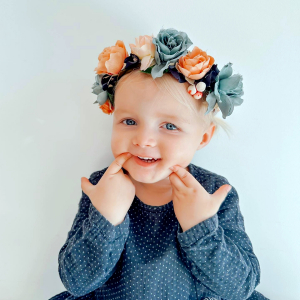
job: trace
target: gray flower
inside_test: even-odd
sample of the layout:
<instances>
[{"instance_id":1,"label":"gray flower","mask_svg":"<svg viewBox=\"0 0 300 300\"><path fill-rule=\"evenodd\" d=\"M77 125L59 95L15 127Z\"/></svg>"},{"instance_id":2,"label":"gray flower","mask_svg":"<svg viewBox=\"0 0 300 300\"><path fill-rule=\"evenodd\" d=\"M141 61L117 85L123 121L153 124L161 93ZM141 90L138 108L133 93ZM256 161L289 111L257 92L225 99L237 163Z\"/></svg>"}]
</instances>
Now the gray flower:
<instances>
[{"instance_id":1,"label":"gray flower","mask_svg":"<svg viewBox=\"0 0 300 300\"><path fill-rule=\"evenodd\" d=\"M216 82L214 87L214 91L208 94L206 100L209 104L205 115L209 113L215 106L216 102L222 112L223 119L227 119L225 117L231 115L234 109L234 106L240 105L243 103L243 99L239 98L244 95L243 86L243 81L242 83L243 78L241 74L236 74L232 75L233 71L231 65L233 64L229 62L229 63L224 66L216 78Z\"/></svg>"},{"instance_id":2,"label":"gray flower","mask_svg":"<svg viewBox=\"0 0 300 300\"><path fill-rule=\"evenodd\" d=\"M154 78L163 76L164 70L168 68L170 64L174 63L182 56L186 55L188 51L187 49L193 44L185 32L180 32L172 28L167 29L161 29L157 36L158 37L153 37L152 41L156 46L155 57L156 65L152 68L151 73L152 77Z\"/></svg>"},{"instance_id":3,"label":"gray flower","mask_svg":"<svg viewBox=\"0 0 300 300\"><path fill-rule=\"evenodd\" d=\"M97 100L92 104L98 103L99 105L103 105L107 100L108 99L108 95L107 91L104 91L102 87L101 81L103 76L107 74L103 73L102 74L98 74L95 76L95 80L96 80L92 87L93 91L91 92L93 93L97 95L98 95Z\"/></svg>"}]
</instances>

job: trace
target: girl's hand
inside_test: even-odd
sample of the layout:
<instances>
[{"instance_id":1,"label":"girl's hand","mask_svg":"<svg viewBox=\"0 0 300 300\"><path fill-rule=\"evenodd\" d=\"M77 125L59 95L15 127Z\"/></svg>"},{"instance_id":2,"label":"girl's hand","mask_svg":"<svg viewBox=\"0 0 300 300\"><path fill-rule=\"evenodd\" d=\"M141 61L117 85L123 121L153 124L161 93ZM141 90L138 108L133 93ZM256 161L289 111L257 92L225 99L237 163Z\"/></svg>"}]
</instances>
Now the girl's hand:
<instances>
[{"instance_id":1,"label":"girl's hand","mask_svg":"<svg viewBox=\"0 0 300 300\"><path fill-rule=\"evenodd\" d=\"M96 185L91 184L87 178L83 177L81 179L81 187L84 193L88 196L95 207L109 222L115 226L118 225L124 221L126 214L130 207L134 199L135 193L135 187L128 175L123 173L122 166L132 155L129 153L122 153L113 161Z\"/></svg>"},{"instance_id":2,"label":"girl's hand","mask_svg":"<svg viewBox=\"0 0 300 300\"><path fill-rule=\"evenodd\" d=\"M221 205L231 188L231 185L223 185L213 194L209 194L197 180L185 169L177 165L176 165L169 177L172 187L172 195L174 211L183 232L186 231L199 223L215 215L218 211Z\"/></svg>"}]
</instances>

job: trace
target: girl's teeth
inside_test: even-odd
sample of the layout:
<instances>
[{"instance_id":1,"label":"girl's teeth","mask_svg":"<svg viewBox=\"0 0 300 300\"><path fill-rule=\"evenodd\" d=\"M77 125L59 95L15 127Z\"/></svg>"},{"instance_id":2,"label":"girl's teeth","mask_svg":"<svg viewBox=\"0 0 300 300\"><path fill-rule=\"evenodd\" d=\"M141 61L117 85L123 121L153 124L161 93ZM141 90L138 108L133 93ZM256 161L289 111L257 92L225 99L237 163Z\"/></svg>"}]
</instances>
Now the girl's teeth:
<instances>
[{"instance_id":1,"label":"girl's teeth","mask_svg":"<svg viewBox=\"0 0 300 300\"><path fill-rule=\"evenodd\" d=\"M157 159L143 159L139 157L140 159L144 161L149 163L157 161Z\"/></svg>"}]
</instances>

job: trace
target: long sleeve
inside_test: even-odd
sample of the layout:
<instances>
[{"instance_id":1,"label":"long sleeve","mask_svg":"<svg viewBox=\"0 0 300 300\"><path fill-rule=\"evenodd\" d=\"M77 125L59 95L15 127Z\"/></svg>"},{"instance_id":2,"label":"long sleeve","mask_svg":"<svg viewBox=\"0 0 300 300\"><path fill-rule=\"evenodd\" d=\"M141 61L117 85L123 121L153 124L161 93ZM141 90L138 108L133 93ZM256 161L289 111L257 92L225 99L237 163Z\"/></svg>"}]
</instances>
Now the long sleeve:
<instances>
[{"instance_id":1,"label":"long sleeve","mask_svg":"<svg viewBox=\"0 0 300 300\"><path fill-rule=\"evenodd\" d=\"M222 204L218 212L212 217L197 224L193 227L183 233L180 224L178 224L177 236L182 254L184 255L190 264L192 274L205 286L221 297L230 300L243 300L249 298L260 281L260 267L258 259L254 253L252 244L245 230L244 219L239 206L239 198L236 189L232 186L231 190ZM230 184L224 176L215 181L214 187L214 191L218 189L221 185Z\"/></svg>"},{"instance_id":2,"label":"long sleeve","mask_svg":"<svg viewBox=\"0 0 300 300\"><path fill-rule=\"evenodd\" d=\"M75 296L82 296L87 294L102 286L112 275L116 269L116 265L119 260L129 233L129 216L127 212L124 222L116 226L112 225L94 206L86 194L82 191L82 196L79 203L79 209L76 215L66 241L59 253L58 259L59 265L59 275L63 284L69 293ZM89 181L95 185L100 180L106 169L95 172L91 175Z\"/></svg>"}]
</instances>

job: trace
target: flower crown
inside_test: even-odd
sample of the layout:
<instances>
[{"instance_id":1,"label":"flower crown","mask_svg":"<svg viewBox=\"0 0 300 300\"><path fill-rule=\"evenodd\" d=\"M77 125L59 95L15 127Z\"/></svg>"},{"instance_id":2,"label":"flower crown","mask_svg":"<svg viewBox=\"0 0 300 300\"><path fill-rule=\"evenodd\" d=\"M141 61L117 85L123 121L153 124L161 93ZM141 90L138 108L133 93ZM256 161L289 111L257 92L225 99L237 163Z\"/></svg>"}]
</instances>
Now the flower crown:
<instances>
[{"instance_id":1,"label":"flower crown","mask_svg":"<svg viewBox=\"0 0 300 300\"><path fill-rule=\"evenodd\" d=\"M185 32L178 31L172 28L167 29L161 29L157 37L145 35L135 39L136 45L130 43L131 52L129 56L123 41L117 40L115 46L107 47L98 55L98 65L94 70L97 74L95 78L95 82L92 87L92 93L98 95L94 104L98 103L103 112L107 114L112 114L114 110L114 98L115 88L118 81L122 76L136 69L152 75L153 79L163 76L163 74L169 72L179 83L188 82L190 85L186 91L196 99L200 99L205 92L208 107L205 115L212 111L214 115L221 109L223 119L232 114L234 107L243 103L241 96L244 94L243 89L242 75L238 74L232 75L232 62L227 64L219 71L215 62L214 58L195 46L191 53L188 48L193 44Z\"/></svg>"}]
</instances>

